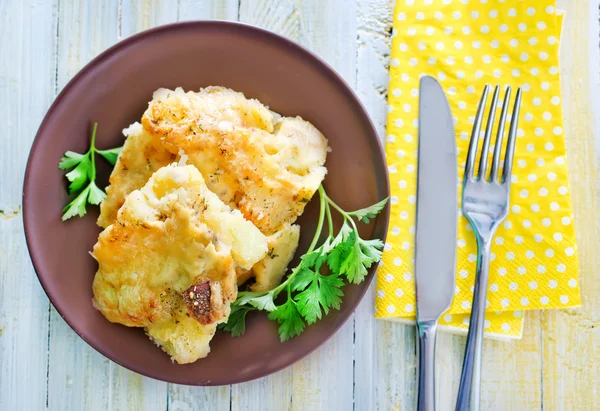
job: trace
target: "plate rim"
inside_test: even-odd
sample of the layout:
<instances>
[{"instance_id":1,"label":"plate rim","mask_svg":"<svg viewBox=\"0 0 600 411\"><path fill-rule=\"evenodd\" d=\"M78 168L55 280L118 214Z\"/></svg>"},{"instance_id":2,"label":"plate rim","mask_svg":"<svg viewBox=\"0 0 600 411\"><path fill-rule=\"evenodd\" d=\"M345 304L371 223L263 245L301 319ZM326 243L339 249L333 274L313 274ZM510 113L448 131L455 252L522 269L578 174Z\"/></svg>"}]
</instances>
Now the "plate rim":
<instances>
[{"instance_id":1,"label":"plate rim","mask_svg":"<svg viewBox=\"0 0 600 411\"><path fill-rule=\"evenodd\" d=\"M163 378L137 366L136 363L122 362L112 356L102 347L96 346L87 340L69 320L68 310L61 308L47 291L47 281L44 275L40 275L44 263L30 244L29 226L30 213L26 195L30 190L32 155L40 141L40 137L45 131L49 119L60 104L65 96L84 75L94 69L111 56L145 38L179 30L192 30L199 26L220 26L248 32L257 36L270 39L277 43L293 48L293 52L302 54L318 66L320 71L337 83L341 91L362 111L367 124L375 138L376 153L384 167L384 196L390 198L390 186L384 147L373 122L368 112L354 91L336 70L316 54L293 40L266 29L247 23L223 20L193 20L160 25L137 33L119 41L100 53L81 68L68 82L50 105L39 126L32 143L25 167L22 192L22 215L24 232L27 248L36 276L51 304L67 324L86 344L106 358L123 367L140 375L164 382L192 386L222 386L243 383L265 377L297 363L308 356L334 336L349 319L363 299L371 284L378 266L374 265L368 271L368 278L362 283L358 299L348 308L349 315L334 328L330 334L305 353L281 364L268 372L254 377L240 378L233 377L229 383L195 383L188 379L183 378L179 380ZM390 201L372 223L375 238L378 230L382 232L380 239L385 242L389 226L390 214Z\"/></svg>"}]
</instances>

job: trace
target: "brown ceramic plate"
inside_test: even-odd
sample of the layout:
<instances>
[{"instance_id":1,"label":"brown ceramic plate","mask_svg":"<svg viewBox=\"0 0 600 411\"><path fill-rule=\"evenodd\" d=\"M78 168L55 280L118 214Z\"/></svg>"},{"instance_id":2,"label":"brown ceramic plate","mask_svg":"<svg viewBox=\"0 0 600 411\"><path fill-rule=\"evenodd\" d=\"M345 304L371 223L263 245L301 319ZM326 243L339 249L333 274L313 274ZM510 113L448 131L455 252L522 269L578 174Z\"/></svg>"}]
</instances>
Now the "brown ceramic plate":
<instances>
[{"instance_id":1,"label":"brown ceramic plate","mask_svg":"<svg viewBox=\"0 0 600 411\"><path fill-rule=\"evenodd\" d=\"M100 231L96 225L97 209L93 208L85 218L61 222L61 210L68 201L64 173L56 167L65 150L86 152L92 122L98 122L97 147L106 148L123 145L122 129L140 118L155 89L162 87L196 90L207 85L223 85L258 99L278 112L288 116L300 115L311 122L325 134L332 149L326 164L329 171L325 184L328 194L347 210L364 207L389 196L389 188L383 152L372 123L364 109L349 87L331 68L310 52L284 38L264 30L242 24L207 21L176 24L155 28L124 40L97 57L79 72L56 99L42 123L33 145L28 162L23 193L24 222L27 241L36 272L51 302L77 334L105 356L134 371L160 380L191 385L221 385L246 381L267 375L294 363L314 350L335 333L350 316L366 291L373 275L373 268L367 280L358 286L346 286L341 310L332 312L321 321L307 328L301 336L284 343L279 342L276 325L260 313L248 316L246 334L237 339L219 332L211 343L212 350L208 357L188 366L175 364L137 328L129 328L108 322L92 305L91 285L97 266L89 254ZM299 220L303 231L298 256L306 249L316 226L317 202L313 201ZM362 227L364 236L384 239L389 215L387 207L372 225ZM109 171L108 167L100 172L100 186L106 185Z\"/></svg>"}]
</instances>

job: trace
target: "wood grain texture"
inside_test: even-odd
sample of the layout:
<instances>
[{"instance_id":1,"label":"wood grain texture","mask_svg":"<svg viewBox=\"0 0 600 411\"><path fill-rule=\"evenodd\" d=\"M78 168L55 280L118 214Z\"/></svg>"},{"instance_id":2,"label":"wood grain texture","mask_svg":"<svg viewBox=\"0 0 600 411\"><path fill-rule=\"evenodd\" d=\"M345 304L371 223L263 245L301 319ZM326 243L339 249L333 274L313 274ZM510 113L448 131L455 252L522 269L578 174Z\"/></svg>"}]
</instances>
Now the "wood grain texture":
<instances>
[{"instance_id":1,"label":"wood grain texture","mask_svg":"<svg viewBox=\"0 0 600 411\"><path fill-rule=\"evenodd\" d=\"M481 408L489 410L539 410L543 409L542 389L540 376L542 371L541 344L541 335L539 322L540 312L527 313L526 324L522 339L515 341L486 341L484 348L484 356L482 378L482 397ZM463 352L462 348L455 358L455 363L461 364ZM456 396L460 374L456 374L454 394ZM461 344L465 337L460 337Z\"/></svg>"},{"instance_id":2,"label":"wood grain texture","mask_svg":"<svg viewBox=\"0 0 600 411\"><path fill-rule=\"evenodd\" d=\"M175 384L168 384L167 409L179 411L202 411L225 410L231 409L233 399L231 386L217 387L195 387L183 386ZM179 0L177 13L176 17L178 21L210 19L233 20L237 20L239 8L238 1L234 0L215 1L209 0Z\"/></svg>"},{"instance_id":3,"label":"wood grain texture","mask_svg":"<svg viewBox=\"0 0 600 411\"><path fill-rule=\"evenodd\" d=\"M11 18L10 24L0 24L1 57L0 62L0 109L3 115L2 150L0 157L0 410L9 410L18 408L35 410L44 409L46 405L48 329L49 303L35 275L27 251L23 234L21 208L21 192L24 170L29 150L38 125L54 96L56 10L56 4L49 2L14 0L0 1L0 14ZM27 390L28 385L36 390Z\"/></svg>"},{"instance_id":4,"label":"wood grain texture","mask_svg":"<svg viewBox=\"0 0 600 411\"><path fill-rule=\"evenodd\" d=\"M121 0L119 10L120 19L119 30L119 38L124 38L144 30L160 25L176 22L179 14L179 3L176 1L160 0Z\"/></svg>"},{"instance_id":5,"label":"wood grain texture","mask_svg":"<svg viewBox=\"0 0 600 411\"><path fill-rule=\"evenodd\" d=\"M72 331L56 311L52 307L50 322L48 390L48 409L53 410L70 410L95 409L100 404L119 410L133 410L142 407L146 410L161 410L165 408L167 393L167 384L140 376L123 368L108 360L86 344ZM56 92L60 91L73 76L88 62L98 54L118 41L119 35L119 16L120 4L117 0L100 2L82 2L71 0L62 0L58 5L58 21L56 57Z\"/></svg>"},{"instance_id":6,"label":"wood grain texture","mask_svg":"<svg viewBox=\"0 0 600 411\"><path fill-rule=\"evenodd\" d=\"M355 409L402 410L413 409L415 401L416 387L415 333L414 328L397 323L374 320L374 282L355 314L355 374L357 381L355 392ZM384 142L387 113L387 92L389 80L389 69L392 21L393 17L394 1L369 0L357 3L357 79L356 92L370 114L382 142Z\"/></svg>"},{"instance_id":7,"label":"wood grain texture","mask_svg":"<svg viewBox=\"0 0 600 411\"><path fill-rule=\"evenodd\" d=\"M352 317L334 336L319 349L304 360L299 362L293 366L293 410L350 410L353 406L355 382L354 363L354 325ZM297 21L298 33L298 41L323 59L335 69L352 88L356 86L356 14L355 3L344 0L332 0L324 2L308 2L296 1L296 13L290 15L290 21Z\"/></svg>"},{"instance_id":8,"label":"wood grain texture","mask_svg":"<svg viewBox=\"0 0 600 411\"><path fill-rule=\"evenodd\" d=\"M266 378L270 383L259 381L232 387L233 409L258 410L263 406L272 407L266 409L322 410L338 410L353 409L353 324L351 320L329 341L320 349L308 357L288 369ZM257 25L286 36L310 49L335 68L352 87L355 83L355 50L354 46L356 37L353 2L338 0L323 2L284 1L266 0L250 0L241 2L239 11L240 21ZM258 398L267 398L266 404L239 401L238 397L242 395L249 396L252 392L260 393ZM280 388L273 389L273 384L278 384ZM339 12L345 8L345 13Z\"/></svg>"},{"instance_id":9,"label":"wood grain texture","mask_svg":"<svg viewBox=\"0 0 600 411\"><path fill-rule=\"evenodd\" d=\"M575 1L560 1L557 6L566 10L561 50L563 101L570 184L574 207L574 218L578 235L578 250L580 261L580 282L582 293L582 308L565 311L546 311L542 315L543 369L542 379L544 408L554 410L596 410L600 408L600 274L597 269L600 265L600 229L597 216L600 210L599 185L597 166L598 152L593 149L600 146L598 125L598 100L600 93L598 78L600 71L600 63L597 58L599 5L598 1L579 0ZM596 52L589 53L589 39L596 46Z\"/></svg>"},{"instance_id":10,"label":"wood grain texture","mask_svg":"<svg viewBox=\"0 0 600 411\"><path fill-rule=\"evenodd\" d=\"M227 20L237 20L239 9L239 2L236 0L221 0L217 1L211 0L179 0L178 11L178 21L212 19Z\"/></svg>"},{"instance_id":11,"label":"wood grain texture","mask_svg":"<svg viewBox=\"0 0 600 411\"><path fill-rule=\"evenodd\" d=\"M379 134L384 137L390 39L394 0L217 0L105 0L94 2L71 0L1 0L0 13L10 18L10 24L0 25L0 108L5 118L0 169L0 410L260 410L414 410L416 387L415 333L412 326L374 320L372 288L350 321L320 349L299 363L266 378L230 387L191 387L168 384L139 376L107 360L79 339L50 305L35 276L25 247L20 208L23 170L34 133L54 97L84 64L117 41L150 27L180 20L207 19L239 20L273 30L303 44L331 64L354 89L372 117ZM600 51L599 0L558 0L558 7L567 10L561 59L568 158L579 245L583 307L577 310L528 313L523 340L510 342L488 341L484 348L482 410L600 410L600 259L599 194L598 155L600 148ZM438 409L453 410L464 349L464 337L441 334L438 343Z\"/></svg>"}]
</instances>

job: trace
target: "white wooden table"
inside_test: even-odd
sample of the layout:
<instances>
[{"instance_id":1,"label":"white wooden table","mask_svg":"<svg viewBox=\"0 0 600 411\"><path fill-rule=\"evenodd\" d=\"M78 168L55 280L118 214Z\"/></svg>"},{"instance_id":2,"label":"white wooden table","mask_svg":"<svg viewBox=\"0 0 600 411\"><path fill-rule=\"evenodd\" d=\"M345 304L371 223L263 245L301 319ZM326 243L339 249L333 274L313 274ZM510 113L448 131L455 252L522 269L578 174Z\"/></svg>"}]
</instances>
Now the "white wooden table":
<instances>
[{"instance_id":1,"label":"white wooden table","mask_svg":"<svg viewBox=\"0 0 600 411\"><path fill-rule=\"evenodd\" d=\"M372 292L367 296L351 319L330 341L306 359L274 375L245 384L213 388L177 386L142 377L107 360L79 339L51 306L34 273L25 245L20 206L23 173L31 142L46 110L71 77L89 60L119 40L153 26L187 19L218 19L237 20L261 26L290 37L317 53L337 69L365 103L383 137L384 133L389 47L394 0L0 0L0 110L2 121L0 160L0 410L289 410L412 410L415 402L415 335L413 327L374 320ZM486 342L481 409L498 410L600 410L600 242L597 161L600 148L600 70L598 0L559 0L559 7L566 10L562 66L568 153L581 262L582 310L528 313L523 340L514 342ZM464 338L443 334L438 343L438 394L440 410L453 410L464 347Z\"/></svg>"}]
</instances>

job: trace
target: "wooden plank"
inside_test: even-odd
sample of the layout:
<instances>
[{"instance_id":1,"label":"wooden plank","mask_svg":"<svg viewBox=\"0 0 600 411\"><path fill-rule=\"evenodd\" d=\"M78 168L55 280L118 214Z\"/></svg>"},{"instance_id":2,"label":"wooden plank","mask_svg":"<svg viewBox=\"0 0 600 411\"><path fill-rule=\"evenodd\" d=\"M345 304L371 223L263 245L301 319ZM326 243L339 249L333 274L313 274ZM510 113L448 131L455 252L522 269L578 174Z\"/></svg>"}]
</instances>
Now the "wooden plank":
<instances>
[{"instance_id":1,"label":"wooden plank","mask_svg":"<svg viewBox=\"0 0 600 411\"><path fill-rule=\"evenodd\" d=\"M600 95L598 49L599 29L598 25L599 1L573 0L558 2L558 8L566 8L564 33L561 49L563 99L570 182L574 208L574 218L578 235L578 250L580 261L580 282L582 293L582 308L566 311L546 311L542 317L544 369L542 380L544 389L543 404L545 409L559 410L566 409L598 409L600 405L600 334L600 277L598 272L600 257L597 251L600 247L600 229L597 218L600 205L598 194L599 182L597 168L599 153L594 148L600 148L598 121L598 99ZM590 47L596 50L589 54Z\"/></svg>"},{"instance_id":2,"label":"wooden plank","mask_svg":"<svg viewBox=\"0 0 600 411\"><path fill-rule=\"evenodd\" d=\"M283 411L292 409L292 369L289 367L276 373L260 379L246 383L231 386L231 411L246 411L279 410Z\"/></svg>"},{"instance_id":3,"label":"wooden plank","mask_svg":"<svg viewBox=\"0 0 600 411\"><path fill-rule=\"evenodd\" d=\"M542 410L542 390L540 377L542 370L540 316L540 311L527 313L523 338L519 340L498 341L494 340L485 341L481 393L481 410ZM456 353L457 370L460 369L464 353L464 348ZM454 398L457 392L460 373L456 374ZM464 336L460 339L464 341Z\"/></svg>"},{"instance_id":4,"label":"wooden plank","mask_svg":"<svg viewBox=\"0 0 600 411\"><path fill-rule=\"evenodd\" d=\"M293 366L293 410L348 410L353 408L355 375L354 370L354 322L352 317L327 343L306 359ZM286 19L289 23L287 30L283 26L279 32L297 39L303 45L321 57L339 73L352 88L356 88L356 1L332 0L325 2L296 2L295 13L289 13ZM359 388L369 388L359 384Z\"/></svg>"},{"instance_id":5,"label":"wooden plank","mask_svg":"<svg viewBox=\"0 0 600 411\"><path fill-rule=\"evenodd\" d=\"M162 410L166 408L167 384L140 376L121 367L105 358L86 344L69 328L60 316L52 309L50 335L49 372L48 379L49 387L48 404L50 409L71 410L139 409L150 410ZM100 2L82 2L72 0L60 2L59 10L57 64L56 78L58 79L57 90L61 89L87 62L113 44L118 40L120 28L119 19L121 5L119 0Z\"/></svg>"},{"instance_id":6,"label":"wooden plank","mask_svg":"<svg viewBox=\"0 0 600 411\"><path fill-rule=\"evenodd\" d=\"M168 389L168 410L195 411L230 410L231 399L231 386L215 387L193 387L174 384L169 384ZM228 0L215 2L211 0L180 0L177 15L177 19L181 21L186 20L214 19L231 20L236 20L238 13L238 4L237 0ZM261 399L250 402L248 398L244 397L246 402L257 404L261 403Z\"/></svg>"},{"instance_id":7,"label":"wooden plank","mask_svg":"<svg viewBox=\"0 0 600 411\"><path fill-rule=\"evenodd\" d=\"M179 11L178 6L179 2L171 0L120 0L119 10L120 22L118 25L118 32L119 38L123 38L147 29L160 25L176 22L178 18Z\"/></svg>"},{"instance_id":8,"label":"wooden plank","mask_svg":"<svg viewBox=\"0 0 600 411\"><path fill-rule=\"evenodd\" d=\"M598 74L600 62L600 47L597 40L600 38L600 0L589 0L588 25L589 30L587 43L588 45L588 79L589 83L590 111L592 113L600 113L600 77ZM600 131L600 115L592 115L592 127L595 133L595 150L596 154L600 153L600 139L597 132ZM567 5L559 3L560 7L564 9ZM596 189L600 191L600 185L596 184Z\"/></svg>"},{"instance_id":9,"label":"wooden plank","mask_svg":"<svg viewBox=\"0 0 600 411\"><path fill-rule=\"evenodd\" d=\"M355 382L354 405L356 410L367 410L376 408L380 410L412 409L415 396L415 333L413 327L395 323L374 320L375 288L374 282L355 313ZM368 111L374 123L381 140L384 144L385 129L387 114L387 92L389 80L389 65L394 2L385 0L370 0L357 2L357 69L356 92Z\"/></svg>"},{"instance_id":10,"label":"wooden plank","mask_svg":"<svg viewBox=\"0 0 600 411\"><path fill-rule=\"evenodd\" d=\"M239 3L238 0L221 0L217 1L209 0L179 0L178 21L210 19L229 20L238 20Z\"/></svg>"},{"instance_id":11,"label":"wooden plank","mask_svg":"<svg viewBox=\"0 0 600 411\"><path fill-rule=\"evenodd\" d=\"M465 337L453 335L448 333L440 333L438 336L436 358L436 398L438 406L440 410L454 410L453 406L456 401L459 382L462 364L465 348ZM482 397L487 397L483 393ZM485 410L490 408L481 408Z\"/></svg>"},{"instance_id":12,"label":"wooden plank","mask_svg":"<svg viewBox=\"0 0 600 411\"><path fill-rule=\"evenodd\" d=\"M306 359L293 366L293 410L350 410L353 406L355 381L354 366L354 320L352 317L326 344ZM292 26L299 31L298 41L303 45L321 57L335 69L352 88L356 87L356 1L333 0L325 2L297 2L296 10L297 18L290 14L289 20L298 22ZM280 32L294 34L289 28ZM359 388L363 389L368 387L358 384Z\"/></svg>"},{"instance_id":13,"label":"wooden plank","mask_svg":"<svg viewBox=\"0 0 600 411\"><path fill-rule=\"evenodd\" d=\"M168 391L168 402L167 409L171 411L203 411L226 410L230 410L230 386L214 387L193 387L175 384L169 384Z\"/></svg>"},{"instance_id":14,"label":"wooden plank","mask_svg":"<svg viewBox=\"0 0 600 411\"><path fill-rule=\"evenodd\" d=\"M231 410L258 410L267 409L288 410L292 408L292 391L293 371L291 366L282 371L258 380L231 386ZM256 25L279 33L287 36L294 40L299 41L299 15L294 3L290 1L280 1L247 0L240 3L240 8L238 13L240 21Z\"/></svg>"},{"instance_id":15,"label":"wooden plank","mask_svg":"<svg viewBox=\"0 0 600 411\"><path fill-rule=\"evenodd\" d=\"M58 8L59 18L57 35L58 39L57 54L57 94L76 73L89 61L117 41L118 17L118 0L90 3L73 0L60 0Z\"/></svg>"},{"instance_id":16,"label":"wooden plank","mask_svg":"<svg viewBox=\"0 0 600 411\"><path fill-rule=\"evenodd\" d=\"M373 384L370 389L374 391L374 401L365 405L370 409L385 411L390 410L397 411L414 409L416 392L416 370L417 364L415 354L415 328L389 321L379 321L377 325L373 355L375 374L373 380ZM365 394L361 394L356 398L361 398L361 402L367 402L364 398Z\"/></svg>"},{"instance_id":17,"label":"wooden plank","mask_svg":"<svg viewBox=\"0 0 600 411\"><path fill-rule=\"evenodd\" d=\"M233 409L262 409L260 403L254 402L244 404L241 400L237 401L238 394L247 395L253 394L251 398L266 398L272 409L311 409L344 410L352 408L353 376L353 325L350 321L323 347L304 360L290 368L267 378L270 384L262 380L232 387ZM353 87L355 83L355 2L340 1L318 2L249 0L240 3L240 20L266 28L299 42L323 58L341 73ZM282 397L276 393L280 390L287 395ZM279 386L278 390L268 389L274 385ZM272 396L275 391L277 398Z\"/></svg>"},{"instance_id":18,"label":"wooden plank","mask_svg":"<svg viewBox=\"0 0 600 411\"><path fill-rule=\"evenodd\" d=\"M0 2L0 14L5 17L5 24L0 25L0 41L2 45L2 57L0 61L0 110L3 114L2 155L0 162L0 270L0 409L5 410L19 409L40 410L46 407L47 386L46 382L48 337L49 302L40 285L32 267L23 236L21 201L23 174L33 138L41 120L54 95L56 11L56 2L7 0Z\"/></svg>"}]
</instances>

